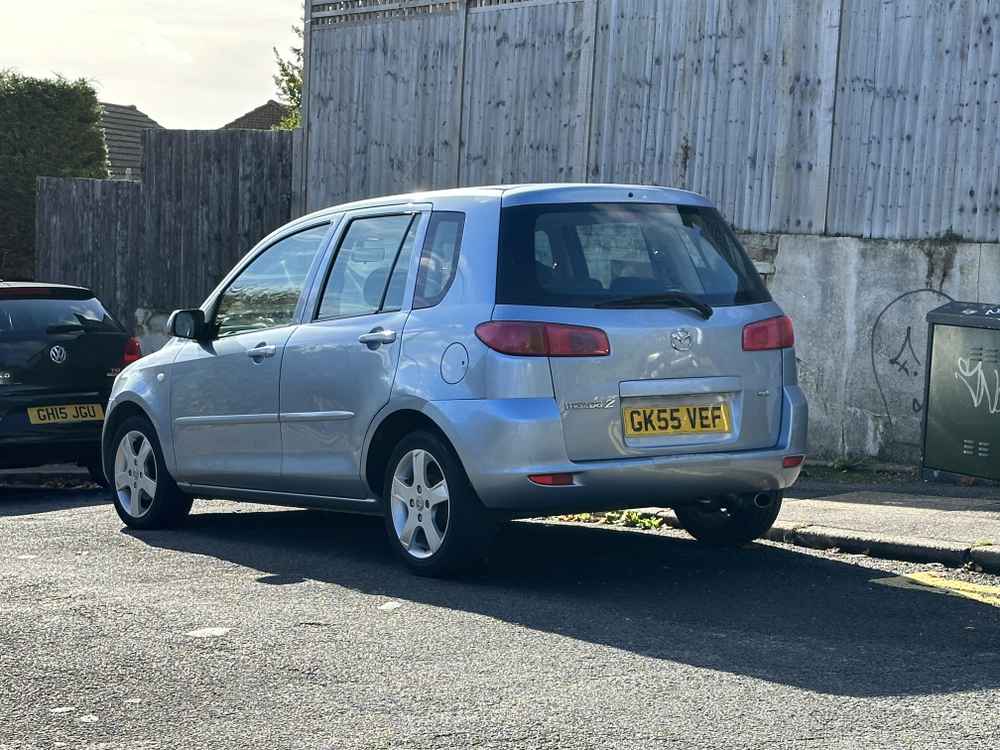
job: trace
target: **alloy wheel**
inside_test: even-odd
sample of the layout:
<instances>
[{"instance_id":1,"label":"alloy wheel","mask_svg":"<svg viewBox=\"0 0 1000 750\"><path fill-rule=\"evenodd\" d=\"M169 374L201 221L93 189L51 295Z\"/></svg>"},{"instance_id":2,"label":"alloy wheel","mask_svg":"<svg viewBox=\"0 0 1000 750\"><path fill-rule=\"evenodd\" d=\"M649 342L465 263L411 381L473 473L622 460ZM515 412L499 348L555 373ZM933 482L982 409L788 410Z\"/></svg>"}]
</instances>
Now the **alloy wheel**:
<instances>
[{"instance_id":1,"label":"alloy wheel","mask_svg":"<svg viewBox=\"0 0 1000 750\"><path fill-rule=\"evenodd\" d=\"M448 486L441 466L431 453L423 449L414 449L403 455L394 470L390 499L392 521L398 540L408 554L416 558L427 558L436 553L443 543L448 529L450 503Z\"/></svg>"},{"instance_id":2,"label":"alloy wheel","mask_svg":"<svg viewBox=\"0 0 1000 750\"><path fill-rule=\"evenodd\" d=\"M131 517L138 518L148 513L156 494L157 484L157 476L156 463L152 445L147 437L141 432L134 430L127 432L119 444L115 458L114 476L116 493L122 508L126 510Z\"/></svg>"}]
</instances>

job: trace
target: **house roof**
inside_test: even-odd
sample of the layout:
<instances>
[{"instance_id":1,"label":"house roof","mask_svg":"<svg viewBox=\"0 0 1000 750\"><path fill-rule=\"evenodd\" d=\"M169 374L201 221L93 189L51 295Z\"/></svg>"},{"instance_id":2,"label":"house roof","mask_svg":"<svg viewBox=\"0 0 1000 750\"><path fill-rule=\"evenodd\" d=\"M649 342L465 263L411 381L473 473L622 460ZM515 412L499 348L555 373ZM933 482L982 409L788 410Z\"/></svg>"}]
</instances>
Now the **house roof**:
<instances>
[{"instance_id":1,"label":"house roof","mask_svg":"<svg viewBox=\"0 0 1000 750\"><path fill-rule=\"evenodd\" d=\"M280 122L288 113L290 108L274 100L270 100L264 104L239 117L222 127L222 129L257 129L270 130Z\"/></svg>"},{"instance_id":2,"label":"house roof","mask_svg":"<svg viewBox=\"0 0 1000 750\"><path fill-rule=\"evenodd\" d=\"M108 103L101 103L102 108L101 125L103 129L109 157L111 177L119 179L128 178L139 180L142 178L142 131L146 129L161 128L161 126L133 105L120 105Z\"/></svg>"}]
</instances>

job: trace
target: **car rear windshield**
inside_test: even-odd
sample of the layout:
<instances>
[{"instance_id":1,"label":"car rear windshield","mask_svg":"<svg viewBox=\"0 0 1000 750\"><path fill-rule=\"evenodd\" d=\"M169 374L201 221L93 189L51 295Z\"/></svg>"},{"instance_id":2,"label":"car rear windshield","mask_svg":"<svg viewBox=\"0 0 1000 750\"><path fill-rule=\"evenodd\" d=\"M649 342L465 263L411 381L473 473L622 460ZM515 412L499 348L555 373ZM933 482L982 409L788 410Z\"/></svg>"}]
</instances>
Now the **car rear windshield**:
<instances>
[{"instance_id":1,"label":"car rear windshield","mask_svg":"<svg viewBox=\"0 0 1000 750\"><path fill-rule=\"evenodd\" d=\"M684 294L714 307L761 303L771 299L754 265L716 209L683 205L590 203L586 204L547 204L510 207L502 209L496 302L505 304L577 307L614 306L616 302L630 300L646 306L640 298L650 296L648 306L658 306L655 295Z\"/></svg>"},{"instance_id":2,"label":"car rear windshield","mask_svg":"<svg viewBox=\"0 0 1000 750\"><path fill-rule=\"evenodd\" d=\"M0 298L0 338L28 335L49 335L57 333L88 332L121 332L121 328L95 297L85 299L41 298L28 298L18 299Z\"/></svg>"}]
</instances>

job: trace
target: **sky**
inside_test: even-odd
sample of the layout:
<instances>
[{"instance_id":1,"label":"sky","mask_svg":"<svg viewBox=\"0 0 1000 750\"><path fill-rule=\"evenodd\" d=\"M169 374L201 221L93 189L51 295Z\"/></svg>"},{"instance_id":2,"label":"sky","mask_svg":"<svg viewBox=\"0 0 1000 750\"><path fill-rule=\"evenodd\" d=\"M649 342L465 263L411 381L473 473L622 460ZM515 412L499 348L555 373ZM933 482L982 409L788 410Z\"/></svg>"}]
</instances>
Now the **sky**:
<instances>
[{"instance_id":1,"label":"sky","mask_svg":"<svg viewBox=\"0 0 1000 750\"><path fill-rule=\"evenodd\" d=\"M26 75L49 77L57 73L71 79L87 78L97 90L100 101L136 106L164 127L182 129L216 129L277 95L272 78L276 70L272 46L288 56L288 48L298 42L290 27L301 24L303 0L69 0L0 0L0 69L13 68Z\"/></svg>"}]
</instances>

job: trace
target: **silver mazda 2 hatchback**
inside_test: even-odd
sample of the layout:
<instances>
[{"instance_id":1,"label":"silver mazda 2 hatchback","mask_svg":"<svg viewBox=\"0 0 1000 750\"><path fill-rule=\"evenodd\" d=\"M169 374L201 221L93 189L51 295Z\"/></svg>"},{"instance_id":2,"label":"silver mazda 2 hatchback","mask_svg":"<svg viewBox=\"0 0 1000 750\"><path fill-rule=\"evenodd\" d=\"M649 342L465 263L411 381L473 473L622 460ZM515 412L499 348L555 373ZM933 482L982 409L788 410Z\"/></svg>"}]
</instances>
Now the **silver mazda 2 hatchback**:
<instances>
[{"instance_id":1,"label":"silver mazda 2 hatchback","mask_svg":"<svg viewBox=\"0 0 1000 750\"><path fill-rule=\"evenodd\" d=\"M673 507L683 527L706 544L741 544L765 534L779 513L783 491L796 481L806 449L807 406L797 382L792 330L725 221L706 199L690 192L656 187L601 185L529 185L459 189L380 198L330 208L292 222L269 235L233 269L199 309L175 311L168 325L172 338L164 348L126 368L115 382L103 435L104 465L122 521L134 528L166 527L183 519L198 496L383 515L391 544L412 570L429 575L451 571L482 559L497 522L511 518L644 506Z\"/></svg>"}]
</instances>

